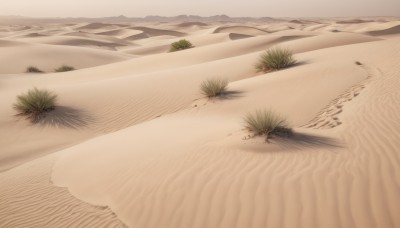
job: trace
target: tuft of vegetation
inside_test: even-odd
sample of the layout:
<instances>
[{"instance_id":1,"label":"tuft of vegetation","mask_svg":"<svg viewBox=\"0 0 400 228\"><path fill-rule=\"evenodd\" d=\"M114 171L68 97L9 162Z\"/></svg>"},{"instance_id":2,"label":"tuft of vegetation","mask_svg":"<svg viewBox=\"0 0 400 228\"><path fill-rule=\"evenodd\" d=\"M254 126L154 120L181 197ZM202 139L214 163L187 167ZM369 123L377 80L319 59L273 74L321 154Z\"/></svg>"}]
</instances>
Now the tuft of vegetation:
<instances>
[{"instance_id":1,"label":"tuft of vegetation","mask_svg":"<svg viewBox=\"0 0 400 228\"><path fill-rule=\"evenodd\" d=\"M360 66L363 65L361 62L357 61L356 60L355 64Z\"/></svg>"},{"instance_id":2,"label":"tuft of vegetation","mask_svg":"<svg viewBox=\"0 0 400 228\"><path fill-rule=\"evenodd\" d=\"M65 65L64 65L60 67L56 69L55 68L55 72L64 72L71 71L75 70L75 68L71 66Z\"/></svg>"},{"instance_id":3,"label":"tuft of vegetation","mask_svg":"<svg viewBox=\"0 0 400 228\"><path fill-rule=\"evenodd\" d=\"M171 44L170 51L171 52L179 51L191 48L193 48L193 47L192 43L187 40L183 39L181 40L180 40Z\"/></svg>"},{"instance_id":4,"label":"tuft of vegetation","mask_svg":"<svg viewBox=\"0 0 400 228\"><path fill-rule=\"evenodd\" d=\"M250 113L245 116L244 120L248 129L253 132L257 135L264 135L266 138L266 143L273 136L289 137L292 133L292 129L287 125L286 119L275 113L270 110L256 110L255 113Z\"/></svg>"},{"instance_id":5,"label":"tuft of vegetation","mask_svg":"<svg viewBox=\"0 0 400 228\"><path fill-rule=\"evenodd\" d=\"M213 97L221 96L222 95L226 92L228 84L228 81L224 79L207 79L201 83L201 90L203 94L210 98Z\"/></svg>"},{"instance_id":6,"label":"tuft of vegetation","mask_svg":"<svg viewBox=\"0 0 400 228\"><path fill-rule=\"evenodd\" d=\"M27 116L33 122L37 122L45 113L55 109L55 104L57 99L57 95L50 91L46 90L40 90L35 87L26 93L17 96L17 100L15 104L14 102L13 108L18 111L19 115Z\"/></svg>"},{"instance_id":7,"label":"tuft of vegetation","mask_svg":"<svg viewBox=\"0 0 400 228\"><path fill-rule=\"evenodd\" d=\"M278 70L290 67L296 63L296 60L294 59L292 51L288 49L285 49L278 47L274 48L272 48L267 50L266 52L261 55L257 63L256 64L256 68L258 71L269 72L269 71Z\"/></svg>"},{"instance_id":8,"label":"tuft of vegetation","mask_svg":"<svg viewBox=\"0 0 400 228\"><path fill-rule=\"evenodd\" d=\"M43 73L43 71L38 68L34 66L29 66L28 68L27 66L26 72L29 73Z\"/></svg>"}]
</instances>

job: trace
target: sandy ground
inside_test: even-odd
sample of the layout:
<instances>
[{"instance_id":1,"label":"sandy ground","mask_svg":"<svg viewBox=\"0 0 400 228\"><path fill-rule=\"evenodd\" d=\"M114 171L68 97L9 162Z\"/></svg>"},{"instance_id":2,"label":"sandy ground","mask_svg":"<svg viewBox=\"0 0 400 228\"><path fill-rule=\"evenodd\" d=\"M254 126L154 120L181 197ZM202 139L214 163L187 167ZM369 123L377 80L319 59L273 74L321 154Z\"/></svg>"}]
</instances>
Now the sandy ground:
<instances>
[{"instance_id":1,"label":"sandy ground","mask_svg":"<svg viewBox=\"0 0 400 228\"><path fill-rule=\"evenodd\" d=\"M376 18L367 20L349 19L278 20L268 23L214 23L186 22L118 24L94 23L23 25L0 25L0 32L0 204L0 227L105 227L181 228L193 227L206 228L308 227L356 228L400 227L400 20ZM262 108L270 108L287 117L296 134L290 139L274 139L267 144L262 137L249 137L243 122L244 114ZM49 89L59 94L58 106L36 125L16 115L12 107L17 95L35 86ZM294 51L298 64L288 69L264 74L256 71L254 65L261 53L272 46L288 47ZM221 99L206 99L199 91L201 81L213 77L229 79L229 95ZM190 40L196 47L180 52L168 53L170 43L183 38ZM76 67L74 72L55 73L54 69L64 64ZM46 72L38 74L24 72L31 64Z\"/></svg>"}]
</instances>

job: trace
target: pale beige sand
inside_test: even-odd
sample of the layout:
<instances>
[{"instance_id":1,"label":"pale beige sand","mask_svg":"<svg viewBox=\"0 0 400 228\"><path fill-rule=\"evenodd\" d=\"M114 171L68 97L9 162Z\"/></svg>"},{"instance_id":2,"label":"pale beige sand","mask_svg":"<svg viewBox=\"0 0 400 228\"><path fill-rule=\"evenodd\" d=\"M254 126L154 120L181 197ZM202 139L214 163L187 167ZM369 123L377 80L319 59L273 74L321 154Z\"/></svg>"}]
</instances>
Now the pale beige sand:
<instances>
[{"instance_id":1,"label":"pale beige sand","mask_svg":"<svg viewBox=\"0 0 400 228\"><path fill-rule=\"evenodd\" d=\"M121 61L134 57L134 56L124 53L112 52L104 50L90 49L78 47L68 47L64 46L29 43L25 42L0 39L0 46L2 50L0 53L0 57L3 61L0 62L0 74L12 74L25 72L28 66L35 66L46 72L54 72L54 69L63 65L70 65L77 69L92 67Z\"/></svg>"},{"instance_id":2,"label":"pale beige sand","mask_svg":"<svg viewBox=\"0 0 400 228\"><path fill-rule=\"evenodd\" d=\"M338 23L334 19L319 24L303 20L265 24L226 24L178 23L127 25L97 23L60 26L59 31L69 30L89 40L118 45L120 40L136 34L147 34L124 46L101 51L97 47L68 43L72 36L60 34L34 38L16 38L12 33L31 30L5 27L1 31L0 49L36 48L30 55L40 56L40 50L59 48L66 52L95 53L93 60L99 66L60 74L36 74L0 75L0 129L0 181L0 227L120 227L126 225L133 227L378 227L400 227L400 221L400 158L398 151L400 144L400 89L400 37L396 32L397 21L371 22L348 20ZM258 108L271 108L286 116L297 133L292 140L275 140L267 145L262 138L248 138L249 133L244 129L242 116ZM36 125L15 117L11 107L16 95L33 86L57 91L61 106ZM262 51L276 45L292 48L300 64L286 70L265 74L255 72L253 65ZM199 90L200 81L212 77L229 78L231 95L221 100L204 99ZM195 48L175 53L167 53L168 44L183 37L193 41ZM36 57L38 66L50 70L55 61L65 55L54 53L48 58ZM99 52L110 59L121 56L117 61L103 62ZM13 62L5 62L3 66L17 69ZM363 65L357 66L354 61L360 61ZM333 28L344 32L331 32ZM284 28L295 25L296 29Z\"/></svg>"},{"instance_id":3,"label":"pale beige sand","mask_svg":"<svg viewBox=\"0 0 400 228\"><path fill-rule=\"evenodd\" d=\"M262 35L264 35L268 33L267 31L260 29L252 27L246 26L228 26L224 27L220 27L218 28L213 32L218 33L235 33L253 36Z\"/></svg>"},{"instance_id":4,"label":"pale beige sand","mask_svg":"<svg viewBox=\"0 0 400 228\"><path fill-rule=\"evenodd\" d=\"M40 37L34 37L17 39L20 41L32 43L48 44L55 45L64 45L69 46L82 47L99 48L111 50L117 50L117 49L125 46L129 46L134 45L130 42L122 41L116 39L112 40L102 40L98 38L93 39L93 38L80 37L72 36L46 36Z\"/></svg>"},{"instance_id":5,"label":"pale beige sand","mask_svg":"<svg viewBox=\"0 0 400 228\"><path fill-rule=\"evenodd\" d=\"M1 227L126 227L109 208L102 206L94 206L80 201L69 194L67 189L54 186L50 180L50 175L54 160L54 156L49 156L44 159L40 159L39 161L29 162L13 170L8 172L8 175L0 175L1 185L1 190L0 197L1 201L0 212L0 223Z\"/></svg>"}]
</instances>

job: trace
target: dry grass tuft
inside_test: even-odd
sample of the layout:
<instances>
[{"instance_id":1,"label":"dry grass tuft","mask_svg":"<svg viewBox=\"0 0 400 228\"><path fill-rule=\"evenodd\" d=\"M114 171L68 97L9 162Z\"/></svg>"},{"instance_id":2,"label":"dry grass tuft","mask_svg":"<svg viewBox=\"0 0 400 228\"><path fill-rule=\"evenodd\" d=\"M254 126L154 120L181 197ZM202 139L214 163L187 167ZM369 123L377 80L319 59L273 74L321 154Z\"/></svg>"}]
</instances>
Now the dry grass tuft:
<instances>
[{"instance_id":1,"label":"dry grass tuft","mask_svg":"<svg viewBox=\"0 0 400 228\"><path fill-rule=\"evenodd\" d=\"M27 68L26 72L29 73L43 73L43 71L38 68L34 66L31 66L27 67Z\"/></svg>"},{"instance_id":2,"label":"dry grass tuft","mask_svg":"<svg viewBox=\"0 0 400 228\"><path fill-rule=\"evenodd\" d=\"M193 48L193 46L191 42L187 40L183 39L181 40L180 40L171 44L170 51L171 52L179 51L191 48Z\"/></svg>"},{"instance_id":3,"label":"dry grass tuft","mask_svg":"<svg viewBox=\"0 0 400 228\"><path fill-rule=\"evenodd\" d=\"M228 81L223 79L210 79L203 81L200 87L203 94L210 98L220 96L224 94L227 91Z\"/></svg>"},{"instance_id":4,"label":"dry grass tuft","mask_svg":"<svg viewBox=\"0 0 400 228\"><path fill-rule=\"evenodd\" d=\"M71 71L75 70L75 68L71 66L65 65L64 65L60 67L56 69L55 68L55 72L64 72Z\"/></svg>"},{"instance_id":5,"label":"dry grass tuft","mask_svg":"<svg viewBox=\"0 0 400 228\"><path fill-rule=\"evenodd\" d=\"M258 61L255 66L258 71L268 72L271 71L275 70L279 70L290 67L296 63L296 60L294 59L292 51L288 49L283 49L279 47L275 47L277 48L272 48L267 50L264 54L261 55Z\"/></svg>"},{"instance_id":6,"label":"dry grass tuft","mask_svg":"<svg viewBox=\"0 0 400 228\"><path fill-rule=\"evenodd\" d=\"M270 110L256 110L255 113L251 113L247 114L244 118L246 125L246 127L257 135L264 135L266 138L267 143L270 137L275 136L282 136L286 137L291 135L292 131L287 124L286 119L275 113Z\"/></svg>"},{"instance_id":7,"label":"dry grass tuft","mask_svg":"<svg viewBox=\"0 0 400 228\"><path fill-rule=\"evenodd\" d=\"M55 104L57 99L57 95L50 91L46 90L41 90L34 88L25 93L17 96L17 100L15 104L14 102L13 108L18 111L19 115L27 116L32 122L37 122L45 113L55 109Z\"/></svg>"}]
</instances>

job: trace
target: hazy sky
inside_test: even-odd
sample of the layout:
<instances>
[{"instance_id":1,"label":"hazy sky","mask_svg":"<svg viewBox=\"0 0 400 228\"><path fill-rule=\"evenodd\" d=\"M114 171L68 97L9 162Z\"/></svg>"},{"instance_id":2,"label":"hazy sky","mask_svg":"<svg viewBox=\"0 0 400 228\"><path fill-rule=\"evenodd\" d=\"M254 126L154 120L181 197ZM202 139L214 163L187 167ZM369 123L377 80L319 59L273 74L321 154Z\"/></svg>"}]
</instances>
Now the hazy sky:
<instances>
[{"instance_id":1,"label":"hazy sky","mask_svg":"<svg viewBox=\"0 0 400 228\"><path fill-rule=\"evenodd\" d=\"M70 16L74 17L78 16L93 17L112 16L123 15L135 17L140 17L148 15L152 15L173 16L183 14L191 14L205 16L220 14L226 14L230 16L247 16L258 17L262 16L283 17L287 16L292 17L303 16L307 17L320 16L400 16L400 0L0 0L0 15L14 15L44 17L52 17L56 16L63 17Z\"/></svg>"}]
</instances>

